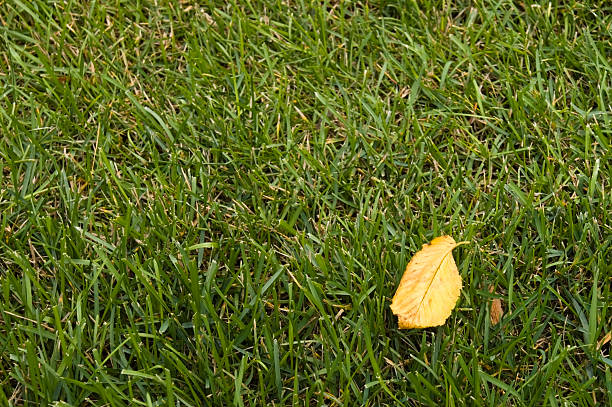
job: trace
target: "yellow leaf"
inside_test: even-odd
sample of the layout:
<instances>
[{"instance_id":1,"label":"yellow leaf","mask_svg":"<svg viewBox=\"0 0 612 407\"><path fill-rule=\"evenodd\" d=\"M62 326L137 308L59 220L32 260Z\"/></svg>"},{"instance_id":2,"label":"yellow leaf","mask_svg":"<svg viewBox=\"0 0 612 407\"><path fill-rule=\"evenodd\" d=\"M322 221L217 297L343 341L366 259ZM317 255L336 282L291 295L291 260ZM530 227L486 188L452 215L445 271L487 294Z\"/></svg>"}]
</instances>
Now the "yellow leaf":
<instances>
[{"instance_id":1,"label":"yellow leaf","mask_svg":"<svg viewBox=\"0 0 612 407\"><path fill-rule=\"evenodd\" d=\"M415 254L407 266L398 288L392 300L391 309L393 313L397 315L400 329L413 328L422 328L443 325L454 307L460 294L462 282L452 255L452 250L457 246L468 242L457 243L451 236L442 236L434 239L428 244L423 245L422 249Z\"/></svg>"}]
</instances>

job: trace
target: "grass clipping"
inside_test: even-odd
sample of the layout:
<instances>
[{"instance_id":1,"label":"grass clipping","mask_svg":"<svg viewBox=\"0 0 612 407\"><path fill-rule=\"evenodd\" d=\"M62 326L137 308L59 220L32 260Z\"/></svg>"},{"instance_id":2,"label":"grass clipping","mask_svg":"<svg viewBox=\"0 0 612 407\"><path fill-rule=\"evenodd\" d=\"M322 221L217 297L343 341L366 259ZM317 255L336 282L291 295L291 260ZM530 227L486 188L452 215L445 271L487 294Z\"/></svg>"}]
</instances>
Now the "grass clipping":
<instances>
[{"instance_id":1,"label":"grass clipping","mask_svg":"<svg viewBox=\"0 0 612 407\"><path fill-rule=\"evenodd\" d=\"M423 245L422 249L415 254L407 266L398 288L392 300L391 307L392 312L398 316L399 329L418 328L423 328L443 325L454 307L460 294L462 282L451 251L457 246L468 242L457 243L451 236L441 236L434 239L428 244Z\"/></svg>"}]
</instances>

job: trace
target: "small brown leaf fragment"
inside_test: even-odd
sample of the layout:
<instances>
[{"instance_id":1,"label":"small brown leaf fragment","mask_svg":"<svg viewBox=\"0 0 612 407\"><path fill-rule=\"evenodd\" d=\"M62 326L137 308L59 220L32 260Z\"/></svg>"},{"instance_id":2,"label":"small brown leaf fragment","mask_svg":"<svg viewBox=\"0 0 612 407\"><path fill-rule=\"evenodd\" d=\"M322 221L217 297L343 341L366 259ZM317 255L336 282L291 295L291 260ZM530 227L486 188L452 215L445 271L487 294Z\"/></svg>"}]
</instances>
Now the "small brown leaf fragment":
<instances>
[{"instance_id":1,"label":"small brown leaf fragment","mask_svg":"<svg viewBox=\"0 0 612 407\"><path fill-rule=\"evenodd\" d=\"M501 300L498 298L494 298L491 303L490 316L491 324L494 325L498 324L501 319L503 315L503 309L501 304Z\"/></svg>"}]
</instances>

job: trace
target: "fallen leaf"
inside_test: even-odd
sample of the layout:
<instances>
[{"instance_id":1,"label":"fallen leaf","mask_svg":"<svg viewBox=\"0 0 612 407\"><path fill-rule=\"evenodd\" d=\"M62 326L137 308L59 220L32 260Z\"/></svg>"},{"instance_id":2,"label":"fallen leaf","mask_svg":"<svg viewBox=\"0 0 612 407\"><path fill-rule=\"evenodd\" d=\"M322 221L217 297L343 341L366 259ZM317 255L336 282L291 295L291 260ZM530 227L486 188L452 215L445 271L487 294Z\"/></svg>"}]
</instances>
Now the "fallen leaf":
<instances>
[{"instance_id":1,"label":"fallen leaf","mask_svg":"<svg viewBox=\"0 0 612 407\"><path fill-rule=\"evenodd\" d=\"M434 239L428 244L423 245L422 249L415 254L407 266L398 288L392 300L391 307L392 312L398 316L399 329L416 328L422 328L443 325L454 307L460 294L462 282L452 255L452 250L459 245L469 242L456 243L451 236L442 236Z\"/></svg>"},{"instance_id":2,"label":"fallen leaf","mask_svg":"<svg viewBox=\"0 0 612 407\"><path fill-rule=\"evenodd\" d=\"M501 300L498 298L494 298L491 303L490 314L490 320L492 325L494 325L498 324L501 319L503 315L503 309L501 304Z\"/></svg>"},{"instance_id":3,"label":"fallen leaf","mask_svg":"<svg viewBox=\"0 0 612 407\"><path fill-rule=\"evenodd\" d=\"M490 314L490 320L492 325L498 324L504 314L500 298L496 298L491 301ZM494 293L494 286L490 284L489 289L489 293Z\"/></svg>"}]
</instances>

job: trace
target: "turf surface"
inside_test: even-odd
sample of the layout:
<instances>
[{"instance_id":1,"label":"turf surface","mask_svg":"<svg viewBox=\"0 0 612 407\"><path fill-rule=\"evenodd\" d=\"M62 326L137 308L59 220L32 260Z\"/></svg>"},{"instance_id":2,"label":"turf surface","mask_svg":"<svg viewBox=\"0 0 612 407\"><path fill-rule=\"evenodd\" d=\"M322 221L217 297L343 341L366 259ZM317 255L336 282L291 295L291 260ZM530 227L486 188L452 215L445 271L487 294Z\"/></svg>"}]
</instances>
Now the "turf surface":
<instances>
[{"instance_id":1,"label":"turf surface","mask_svg":"<svg viewBox=\"0 0 612 407\"><path fill-rule=\"evenodd\" d=\"M0 0L0 406L215 406L298 405L357 406L599 406L612 404L612 360L610 356L612 253L611 143L612 139L612 8L607 1L435 1L325 2L245 0L240 2ZM443 233L472 243L454 251L464 286L458 305L444 327L400 331L388 305L408 261L422 244ZM491 302L500 298L505 314L497 326L490 323Z\"/></svg>"}]
</instances>

